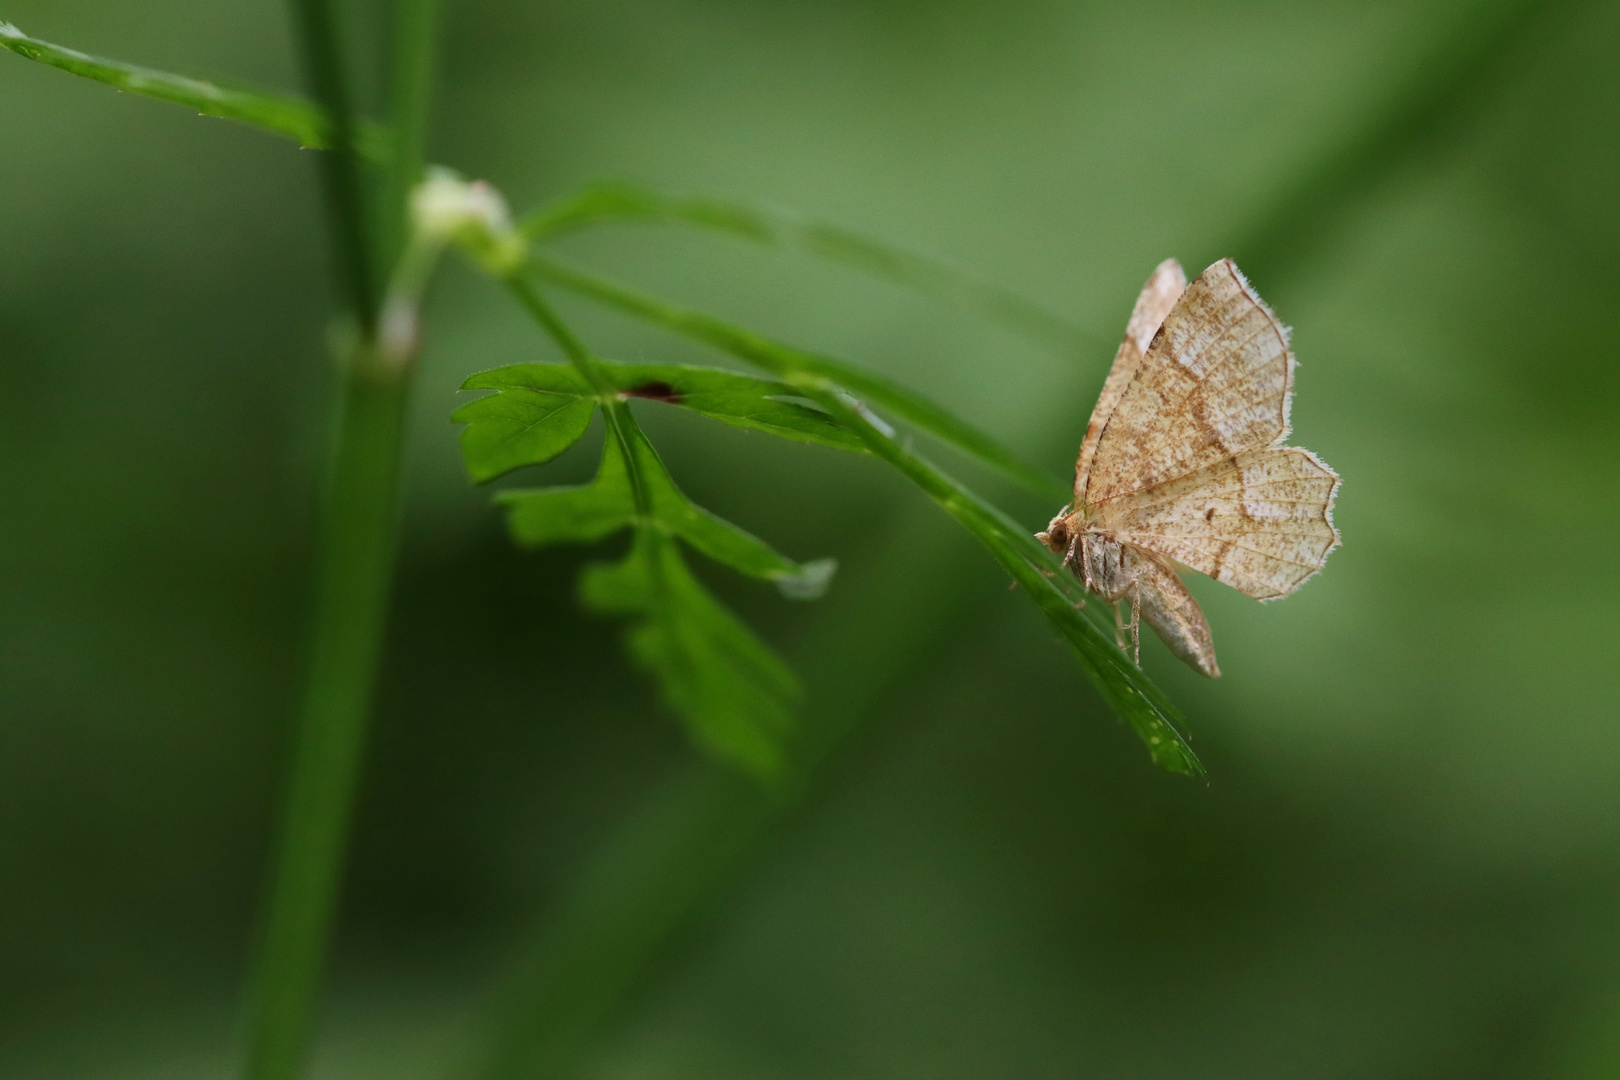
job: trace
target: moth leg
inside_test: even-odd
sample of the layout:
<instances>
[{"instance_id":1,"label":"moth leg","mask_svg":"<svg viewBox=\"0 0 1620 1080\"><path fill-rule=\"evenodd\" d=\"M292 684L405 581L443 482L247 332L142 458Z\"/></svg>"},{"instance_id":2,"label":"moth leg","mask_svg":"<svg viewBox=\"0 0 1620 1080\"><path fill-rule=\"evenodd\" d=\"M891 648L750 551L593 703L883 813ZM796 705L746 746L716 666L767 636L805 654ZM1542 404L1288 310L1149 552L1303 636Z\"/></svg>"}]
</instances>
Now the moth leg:
<instances>
[{"instance_id":1,"label":"moth leg","mask_svg":"<svg viewBox=\"0 0 1620 1080\"><path fill-rule=\"evenodd\" d=\"M1113 609L1116 627L1116 645L1122 652L1125 648L1125 624L1122 617L1120 609L1120 601L1116 600L1113 603Z\"/></svg>"},{"instance_id":2,"label":"moth leg","mask_svg":"<svg viewBox=\"0 0 1620 1080\"><path fill-rule=\"evenodd\" d=\"M1090 561L1085 557L1084 534L1077 534L1070 542L1065 558L1065 564L1071 567L1079 566L1079 576L1086 591L1096 591L1092 577Z\"/></svg>"},{"instance_id":3,"label":"moth leg","mask_svg":"<svg viewBox=\"0 0 1620 1080\"><path fill-rule=\"evenodd\" d=\"M1082 572L1078 575L1081 579L1083 588L1090 589L1089 573L1084 563L1081 535L1077 534L1070 542L1064 560L1065 565L1072 570L1078 566ZM1083 609L1086 605L1086 601L1083 595L1071 605L1077 610Z\"/></svg>"},{"instance_id":4,"label":"moth leg","mask_svg":"<svg viewBox=\"0 0 1620 1080\"><path fill-rule=\"evenodd\" d=\"M1130 630L1133 653L1133 662L1140 668L1140 622L1141 602L1140 587L1139 583L1133 581L1131 588L1131 611Z\"/></svg>"},{"instance_id":5,"label":"moth leg","mask_svg":"<svg viewBox=\"0 0 1620 1080\"><path fill-rule=\"evenodd\" d=\"M1069 568L1082 583L1082 595L1070 604L1076 610L1084 609L1086 605L1084 590L1089 589L1089 581L1084 573L1085 569L1082 558L1077 557L1080 547L1080 540L1077 536L1070 544L1064 559L1064 565Z\"/></svg>"}]
</instances>

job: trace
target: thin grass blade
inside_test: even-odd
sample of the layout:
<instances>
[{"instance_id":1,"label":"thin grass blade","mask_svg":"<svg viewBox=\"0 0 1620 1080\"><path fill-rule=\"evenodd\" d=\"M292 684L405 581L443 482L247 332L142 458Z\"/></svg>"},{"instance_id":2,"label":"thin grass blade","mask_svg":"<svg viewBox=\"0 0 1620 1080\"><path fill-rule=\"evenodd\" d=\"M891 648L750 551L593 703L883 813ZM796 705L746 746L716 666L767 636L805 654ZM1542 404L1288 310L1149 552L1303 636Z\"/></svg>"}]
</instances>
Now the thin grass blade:
<instances>
[{"instance_id":1,"label":"thin grass blade","mask_svg":"<svg viewBox=\"0 0 1620 1080\"><path fill-rule=\"evenodd\" d=\"M29 36L11 24L0 22L0 46L28 59L88 79L110 85L122 91L195 109L199 114L236 121L297 141L303 148L330 149L332 125L326 112L314 103L296 97L240 88L95 56ZM388 136L384 129L368 123L359 130L360 152L374 161L388 158Z\"/></svg>"},{"instance_id":2,"label":"thin grass blade","mask_svg":"<svg viewBox=\"0 0 1620 1080\"><path fill-rule=\"evenodd\" d=\"M624 182L595 182L528 214L519 227L531 240L543 241L597 225L623 222L668 224L697 228L772 247L797 249L974 311L1030 339L1066 354L1093 346L1093 335L1038 303L947 261L913 252L859 232L736 201L707 196L675 196Z\"/></svg>"}]
</instances>

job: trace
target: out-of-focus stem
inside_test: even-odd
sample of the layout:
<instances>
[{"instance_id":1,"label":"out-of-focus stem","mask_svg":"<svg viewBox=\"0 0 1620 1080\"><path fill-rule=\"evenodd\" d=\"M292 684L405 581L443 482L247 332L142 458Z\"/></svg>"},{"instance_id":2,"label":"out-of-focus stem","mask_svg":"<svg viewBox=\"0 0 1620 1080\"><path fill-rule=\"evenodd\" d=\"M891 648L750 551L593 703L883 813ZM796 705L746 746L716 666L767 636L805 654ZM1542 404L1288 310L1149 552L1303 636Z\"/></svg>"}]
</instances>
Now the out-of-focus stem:
<instances>
[{"instance_id":1,"label":"out-of-focus stem","mask_svg":"<svg viewBox=\"0 0 1620 1080\"><path fill-rule=\"evenodd\" d=\"M326 110L330 121L331 145L319 158L328 211L329 232L345 302L359 325L362 338L371 338L375 327L378 307L377 255L367 210L360 159L355 144L356 120L344 71L342 52L331 7L327 0L290 0L306 77L313 96Z\"/></svg>"},{"instance_id":2,"label":"out-of-focus stem","mask_svg":"<svg viewBox=\"0 0 1620 1080\"><path fill-rule=\"evenodd\" d=\"M379 240L389 264L400 257L409 233L407 205L411 188L421 179L424 169L424 152L433 82L436 0L397 0L394 6L390 40L389 106L392 154L379 199Z\"/></svg>"},{"instance_id":3,"label":"out-of-focus stem","mask_svg":"<svg viewBox=\"0 0 1620 1080\"><path fill-rule=\"evenodd\" d=\"M246 1075L259 1080L300 1076L309 1057L325 958L337 910L354 802L385 626L396 543L397 490L404 438L405 412L418 341L417 304L430 261L404 242L407 193L420 172L431 67L432 0L399 0L392 63L392 158L377 208L370 206L353 137L356 129L331 9L326 0L291 0L311 89L331 116L332 148L321 156L332 244L344 303L357 334L344 363L316 556L314 597L304 685L294 730L250 991ZM379 296L377 266L401 262L387 297Z\"/></svg>"},{"instance_id":4,"label":"out-of-focus stem","mask_svg":"<svg viewBox=\"0 0 1620 1080\"><path fill-rule=\"evenodd\" d=\"M258 1080L300 1076L308 1057L325 955L335 914L378 657L382 644L395 542L396 495L409 369L394 357L383 357L372 348L354 360L345 382L320 539L313 629L305 686L292 741L291 768L280 811L280 824L251 1004L247 1075Z\"/></svg>"}]
</instances>

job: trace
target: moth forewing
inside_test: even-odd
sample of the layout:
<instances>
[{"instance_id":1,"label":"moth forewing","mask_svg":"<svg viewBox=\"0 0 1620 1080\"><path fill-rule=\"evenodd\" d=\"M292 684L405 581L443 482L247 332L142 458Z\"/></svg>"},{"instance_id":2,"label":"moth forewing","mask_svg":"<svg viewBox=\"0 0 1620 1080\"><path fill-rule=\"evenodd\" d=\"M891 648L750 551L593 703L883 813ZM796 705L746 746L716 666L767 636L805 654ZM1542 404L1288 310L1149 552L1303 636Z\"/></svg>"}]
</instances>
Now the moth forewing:
<instances>
[{"instance_id":1,"label":"moth forewing","mask_svg":"<svg viewBox=\"0 0 1620 1080\"><path fill-rule=\"evenodd\" d=\"M1241 452L1274 444L1286 432L1285 403L1290 387L1291 360L1282 326L1244 283L1228 259L1212 265L1190 285L1167 316L1100 436L1084 494L1086 503L1097 509L1112 499L1182 476Z\"/></svg>"},{"instance_id":2,"label":"moth forewing","mask_svg":"<svg viewBox=\"0 0 1620 1080\"><path fill-rule=\"evenodd\" d=\"M1114 409L1134 378L1153 338L1187 286L1186 277L1178 261L1172 258L1163 261L1150 276L1138 297L1127 325L1127 330L1090 418L1077 458L1074 509L1082 504L1088 477L1098 441Z\"/></svg>"}]
</instances>

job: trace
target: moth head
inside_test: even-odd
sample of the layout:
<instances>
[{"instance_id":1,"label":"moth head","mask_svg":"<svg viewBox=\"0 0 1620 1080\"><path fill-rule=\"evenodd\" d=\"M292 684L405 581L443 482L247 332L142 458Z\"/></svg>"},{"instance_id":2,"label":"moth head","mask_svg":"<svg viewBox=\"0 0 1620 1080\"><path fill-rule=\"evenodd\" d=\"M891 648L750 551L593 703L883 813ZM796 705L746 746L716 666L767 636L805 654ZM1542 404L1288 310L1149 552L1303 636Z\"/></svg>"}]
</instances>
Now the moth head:
<instances>
[{"instance_id":1,"label":"moth head","mask_svg":"<svg viewBox=\"0 0 1620 1080\"><path fill-rule=\"evenodd\" d=\"M1037 533L1036 538L1056 554L1063 555L1067 552L1071 539L1071 535L1067 508L1052 519L1046 531Z\"/></svg>"}]
</instances>

